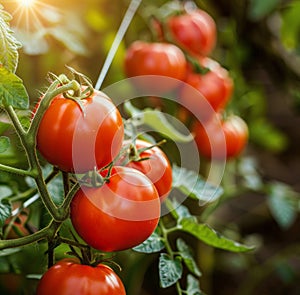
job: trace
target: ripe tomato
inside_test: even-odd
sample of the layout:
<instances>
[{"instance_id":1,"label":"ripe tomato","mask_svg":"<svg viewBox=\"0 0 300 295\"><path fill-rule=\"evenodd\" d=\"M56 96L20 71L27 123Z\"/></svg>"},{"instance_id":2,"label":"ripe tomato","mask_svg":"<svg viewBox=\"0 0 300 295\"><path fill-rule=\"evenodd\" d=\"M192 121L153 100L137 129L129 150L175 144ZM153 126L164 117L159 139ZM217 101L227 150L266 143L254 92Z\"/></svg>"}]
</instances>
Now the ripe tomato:
<instances>
[{"instance_id":1,"label":"ripe tomato","mask_svg":"<svg viewBox=\"0 0 300 295\"><path fill-rule=\"evenodd\" d=\"M218 111L225 107L226 104L230 98L233 90L233 83L226 69L221 66L218 62L206 57L198 60L201 66L208 69L208 72L203 74L194 72L192 68L190 67L185 81L186 83L181 89L179 96L180 101L187 109L192 110L195 115L199 116L205 120L213 115L213 111L208 108L207 101L214 111Z\"/></svg>"},{"instance_id":2,"label":"ripe tomato","mask_svg":"<svg viewBox=\"0 0 300 295\"><path fill-rule=\"evenodd\" d=\"M83 186L75 195L71 204L71 220L75 229L85 242L96 249L109 252L122 250L131 248L141 243L149 237L155 229L158 223L160 215L160 203L158 194L156 189L152 182L141 172L133 168L116 166L112 169L109 181L100 187L87 187Z\"/></svg>"},{"instance_id":3,"label":"ripe tomato","mask_svg":"<svg viewBox=\"0 0 300 295\"><path fill-rule=\"evenodd\" d=\"M95 267L80 264L79 260L74 258L63 259L47 270L39 282L37 289L36 295L100 295L126 295L124 286L121 280L111 268L103 264L99 264Z\"/></svg>"},{"instance_id":4,"label":"ripe tomato","mask_svg":"<svg viewBox=\"0 0 300 295\"><path fill-rule=\"evenodd\" d=\"M148 43L141 41L136 41L131 44L126 53L124 66L126 75L129 77L151 75L153 77L146 77L138 81L138 87L144 90L157 91L160 93L172 90L178 86L180 82L179 80L183 80L186 73L186 60L184 55L180 48L172 44L166 43ZM170 77L174 79L163 79L163 82L160 76Z\"/></svg>"},{"instance_id":5,"label":"ripe tomato","mask_svg":"<svg viewBox=\"0 0 300 295\"><path fill-rule=\"evenodd\" d=\"M144 174L152 181L156 188L160 197L160 200L163 201L168 195L171 189L172 185L172 169L169 160L164 152L157 146L156 146L139 153L138 161L132 160L125 165L140 171ZM137 150L147 148L153 145L143 140L135 140L135 146ZM131 142L125 141L123 145L127 145Z\"/></svg>"},{"instance_id":6,"label":"ripe tomato","mask_svg":"<svg viewBox=\"0 0 300 295\"><path fill-rule=\"evenodd\" d=\"M180 46L192 54L205 56L209 54L214 49L216 42L216 35L217 35L215 22L211 16L206 12L200 9L196 9L198 10L193 10L180 15L176 15L170 18L167 23L170 32L173 40Z\"/></svg>"},{"instance_id":7,"label":"ripe tomato","mask_svg":"<svg viewBox=\"0 0 300 295\"><path fill-rule=\"evenodd\" d=\"M95 166L100 168L110 163L118 153L122 145L124 129L122 118L116 107L108 97L102 92L95 90L93 94L89 97L81 100L82 110L78 103L73 100L64 98L62 94L54 98L45 113L40 123L37 135L37 148L47 161L63 171L68 172L83 173L94 169Z\"/></svg>"},{"instance_id":8,"label":"ripe tomato","mask_svg":"<svg viewBox=\"0 0 300 295\"><path fill-rule=\"evenodd\" d=\"M218 116L216 116L211 120L207 122L203 125L196 121L192 127L192 131L195 135L195 140L198 147L200 153L204 156L208 158L218 159L233 158L238 156L242 151L244 149L248 139L248 129L247 125L242 118L235 115L231 115L225 120L220 120Z\"/></svg>"}]
</instances>

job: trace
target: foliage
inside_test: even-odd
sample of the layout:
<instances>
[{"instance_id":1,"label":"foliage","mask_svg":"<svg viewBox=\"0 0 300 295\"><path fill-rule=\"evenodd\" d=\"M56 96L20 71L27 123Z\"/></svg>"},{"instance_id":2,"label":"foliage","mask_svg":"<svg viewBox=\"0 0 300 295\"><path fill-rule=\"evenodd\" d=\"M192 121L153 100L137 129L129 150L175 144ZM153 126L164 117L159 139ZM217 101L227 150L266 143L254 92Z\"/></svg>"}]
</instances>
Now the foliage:
<instances>
[{"instance_id":1,"label":"foliage","mask_svg":"<svg viewBox=\"0 0 300 295\"><path fill-rule=\"evenodd\" d=\"M209 12L216 20L218 31L218 43L211 56L228 70L234 82L234 92L226 111L242 116L248 124L250 133L248 149L238 158L227 161L222 182L218 184L218 175L208 175L207 171L216 167L203 157L198 171L182 166L173 145L187 145L194 138L169 117L177 116L173 101L165 101L158 107L147 98L140 98L119 106L124 116L127 135L131 137L137 134L156 142L166 139L162 147L173 163L173 190L163 206L165 211L156 230L146 241L130 250L115 254L114 258L123 269L120 273L129 295L142 294L143 290L151 294L164 294L162 289L171 294L240 294L267 293L264 288L270 287L268 277L275 279L278 289L286 293L296 289L299 261L292 263L299 251L299 241L295 233L299 228L299 188L296 175L298 142L297 134L299 85L299 5L296 0L287 2L277 0L241 2L225 1L195 1L197 6ZM8 3L0 7L0 93L0 134L0 274L9 273L25 274L26 288L33 293L37 282L47 265L66 256L74 246L80 253L83 242L73 230L68 214L68 205L78 186L74 175L62 173L45 162L35 151L34 139L35 129L30 112L40 95L37 90L45 94L45 80L49 72L54 72L48 78L50 84L57 82L55 76L65 71L65 63L79 70L95 81L129 1L99 1L89 0L84 3L64 1L53 6L52 1L39 1L39 8L45 12L36 19L42 24L41 30L34 29L34 20L27 29L16 11L13 20L8 12L13 13L17 4ZM159 7L159 15L166 17L172 9L177 9L179 2L153 1L145 0L135 16L107 74L102 88L124 78L123 63L126 47L136 39L154 40L155 36L148 22ZM29 211L24 226L29 235L15 239L7 239L23 208ZM111 254L92 250L94 256L100 256L104 261L111 260ZM152 130L151 134L139 134L143 127ZM66 84L64 91L74 89L74 85ZM4 282L0 281L0 291L5 290Z\"/></svg>"}]
</instances>

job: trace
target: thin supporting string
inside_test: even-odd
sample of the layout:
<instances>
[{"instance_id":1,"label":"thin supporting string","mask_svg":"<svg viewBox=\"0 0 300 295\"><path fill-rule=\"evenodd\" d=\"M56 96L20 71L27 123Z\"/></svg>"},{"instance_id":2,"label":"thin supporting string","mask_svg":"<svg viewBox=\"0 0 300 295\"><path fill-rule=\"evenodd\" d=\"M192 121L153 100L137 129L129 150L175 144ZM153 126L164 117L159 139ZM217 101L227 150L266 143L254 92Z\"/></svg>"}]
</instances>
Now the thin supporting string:
<instances>
[{"instance_id":1,"label":"thin supporting string","mask_svg":"<svg viewBox=\"0 0 300 295\"><path fill-rule=\"evenodd\" d=\"M106 58L95 86L95 89L98 90L100 89L104 80L115 55L122 40L135 14L142 0L131 0L130 4L124 16L114 40Z\"/></svg>"}]
</instances>

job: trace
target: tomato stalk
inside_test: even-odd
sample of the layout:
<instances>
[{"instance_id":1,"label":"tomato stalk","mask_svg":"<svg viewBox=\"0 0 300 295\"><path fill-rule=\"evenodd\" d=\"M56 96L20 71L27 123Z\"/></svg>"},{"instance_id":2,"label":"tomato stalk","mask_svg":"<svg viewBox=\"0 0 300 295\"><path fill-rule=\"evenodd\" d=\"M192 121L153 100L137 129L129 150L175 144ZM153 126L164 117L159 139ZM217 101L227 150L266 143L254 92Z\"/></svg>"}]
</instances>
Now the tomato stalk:
<instances>
[{"instance_id":1,"label":"tomato stalk","mask_svg":"<svg viewBox=\"0 0 300 295\"><path fill-rule=\"evenodd\" d=\"M175 231L178 229L176 228L166 228L163 222L163 221L162 217L159 222L159 226L162 233L162 236L164 240L164 243L166 251L173 260L176 254L173 250L170 244L168 237L170 233ZM182 290L179 281L176 282L176 287L177 293L178 295L182 295Z\"/></svg>"},{"instance_id":2,"label":"tomato stalk","mask_svg":"<svg viewBox=\"0 0 300 295\"><path fill-rule=\"evenodd\" d=\"M45 239L52 240L60 227L61 223L57 222L53 220L48 226L28 236L25 236L20 238L8 240L0 240L0 250L4 250L4 249L20 247L26 245Z\"/></svg>"},{"instance_id":3,"label":"tomato stalk","mask_svg":"<svg viewBox=\"0 0 300 295\"><path fill-rule=\"evenodd\" d=\"M79 187L79 184L75 184L68 192L61 206L57 207L54 203L47 188L47 184L59 171L54 171L44 180L42 171L36 151L36 136L39 124L45 111L51 102L52 99L59 94L72 90L74 92L81 88L78 82L74 80L70 82L63 74L51 84L39 105L34 117L28 130L25 130L12 106L6 106L5 110L12 122L16 132L26 153L29 167L27 170L17 168L4 165L0 165L0 170L3 171L32 177L36 183L37 189L27 191L21 198L27 198L38 191L43 203L53 219L51 223L46 227L28 236L9 240L0 240L0 249L3 249L22 246L44 239L48 239L50 241L56 234L62 222L68 217L69 211L69 206L72 199Z\"/></svg>"}]
</instances>

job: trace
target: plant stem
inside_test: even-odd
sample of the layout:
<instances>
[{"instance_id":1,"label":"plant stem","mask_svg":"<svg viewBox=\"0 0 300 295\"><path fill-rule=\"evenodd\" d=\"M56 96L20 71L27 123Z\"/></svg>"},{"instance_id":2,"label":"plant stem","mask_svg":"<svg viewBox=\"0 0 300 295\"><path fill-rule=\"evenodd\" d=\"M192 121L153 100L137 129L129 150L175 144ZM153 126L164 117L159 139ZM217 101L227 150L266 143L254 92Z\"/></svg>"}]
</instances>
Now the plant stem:
<instances>
[{"instance_id":1,"label":"plant stem","mask_svg":"<svg viewBox=\"0 0 300 295\"><path fill-rule=\"evenodd\" d=\"M164 240L165 247L167 252L171 257L173 260L174 256L174 251L173 251L168 239L168 236L169 232L167 228L165 226L163 222L162 217L159 222L159 224L162 234L162 236Z\"/></svg>"},{"instance_id":2,"label":"plant stem","mask_svg":"<svg viewBox=\"0 0 300 295\"><path fill-rule=\"evenodd\" d=\"M182 295L182 290L179 282L177 280L176 284L176 288L178 295Z\"/></svg>"},{"instance_id":3,"label":"plant stem","mask_svg":"<svg viewBox=\"0 0 300 295\"><path fill-rule=\"evenodd\" d=\"M5 165L1 164L0 165L0 171L6 172L19 175L24 176L29 176L33 177L34 176L32 172L33 171L21 169Z\"/></svg>"},{"instance_id":4,"label":"plant stem","mask_svg":"<svg viewBox=\"0 0 300 295\"><path fill-rule=\"evenodd\" d=\"M29 165L29 171L25 172L22 170L2 165L0 168L5 169L9 172L19 172L17 174L28 175L34 178L43 203L55 221L63 221L67 213L61 211L67 211L69 208L64 207L59 210L54 203L47 189L47 186L43 178L42 170L36 152L36 136L39 124L45 111L53 98L62 93L71 90L77 91L76 90L80 89L80 85L74 80L59 87L61 81L58 79L51 84L39 106L27 132L24 129L17 116L15 111L12 106L7 106L6 110L20 139L26 153Z\"/></svg>"},{"instance_id":5,"label":"plant stem","mask_svg":"<svg viewBox=\"0 0 300 295\"><path fill-rule=\"evenodd\" d=\"M52 221L48 226L30 235L15 239L7 240L0 240L0 250L4 250L4 249L20 247L45 239L51 240L56 234L61 224L60 222Z\"/></svg>"},{"instance_id":6,"label":"plant stem","mask_svg":"<svg viewBox=\"0 0 300 295\"><path fill-rule=\"evenodd\" d=\"M67 218L69 214L69 208L72 200L74 196L80 187L80 185L79 183L75 183L71 189L69 191L61 206L58 209L58 211L60 215L63 220Z\"/></svg>"},{"instance_id":7,"label":"plant stem","mask_svg":"<svg viewBox=\"0 0 300 295\"><path fill-rule=\"evenodd\" d=\"M46 208L49 212L53 219L59 222L64 221L65 218L61 214L57 207L54 203L48 191L47 186L42 176L35 178L35 181L39 192L43 203ZM42 171L41 174L39 175L42 175Z\"/></svg>"},{"instance_id":8,"label":"plant stem","mask_svg":"<svg viewBox=\"0 0 300 295\"><path fill-rule=\"evenodd\" d=\"M159 224L162 234L163 239L164 239L165 248L167 252L173 260L174 258L174 256L175 252L173 251L168 239L168 235L173 231L175 230L166 228L163 222L162 217L159 222ZM176 282L176 287L177 293L178 295L182 295L182 290L179 281Z\"/></svg>"}]
</instances>

